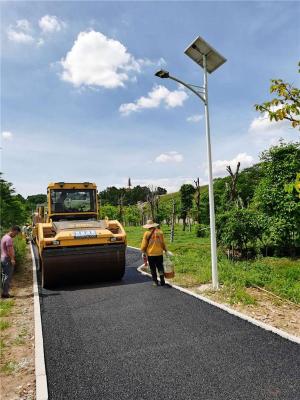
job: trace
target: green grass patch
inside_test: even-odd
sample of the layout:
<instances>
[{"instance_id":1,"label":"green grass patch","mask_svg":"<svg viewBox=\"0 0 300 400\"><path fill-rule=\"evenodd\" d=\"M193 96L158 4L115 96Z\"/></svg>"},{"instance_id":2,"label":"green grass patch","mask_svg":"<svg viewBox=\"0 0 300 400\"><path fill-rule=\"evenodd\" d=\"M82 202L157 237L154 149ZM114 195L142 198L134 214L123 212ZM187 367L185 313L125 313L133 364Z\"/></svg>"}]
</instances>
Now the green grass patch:
<instances>
[{"instance_id":1,"label":"green grass patch","mask_svg":"<svg viewBox=\"0 0 300 400\"><path fill-rule=\"evenodd\" d=\"M17 370L18 366L18 364L17 363L13 361L10 361L6 363L1 367L1 372L2 372L6 374L12 374Z\"/></svg>"},{"instance_id":2,"label":"green grass patch","mask_svg":"<svg viewBox=\"0 0 300 400\"><path fill-rule=\"evenodd\" d=\"M19 234L14 240L14 245L16 261L16 267L17 267L21 266L25 259L26 255L26 243L25 239L21 236Z\"/></svg>"},{"instance_id":3,"label":"green grass patch","mask_svg":"<svg viewBox=\"0 0 300 400\"><path fill-rule=\"evenodd\" d=\"M0 300L0 317L4 317L8 315L10 312L14 304L14 301L12 300Z\"/></svg>"},{"instance_id":4,"label":"green grass patch","mask_svg":"<svg viewBox=\"0 0 300 400\"><path fill-rule=\"evenodd\" d=\"M3 339L0 339L0 352L2 355L2 350L6 347L5 343Z\"/></svg>"},{"instance_id":5,"label":"green grass patch","mask_svg":"<svg viewBox=\"0 0 300 400\"><path fill-rule=\"evenodd\" d=\"M10 323L6 321L0 320L0 331L2 331L10 327Z\"/></svg>"},{"instance_id":6,"label":"green grass patch","mask_svg":"<svg viewBox=\"0 0 300 400\"><path fill-rule=\"evenodd\" d=\"M248 287L259 286L281 297L300 304L300 260L294 260L287 258L266 257L247 261L229 261L225 255L219 248L218 253L218 267L220 283L224 285L228 297L230 302L240 302L244 304L254 304L255 299L244 290ZM188 287L200 285L211 281L211 269L210 240L208 237L202 238L197 238L194 225L191 232L187 230L183 233L182 226L175 226L175 239L173 243L170 243L170 228L162 225L168 249L174 253L174 259L176 275L174 281L179 284ZM142 227L126 227L129 245L140 248L143 235L145 231Z\"/></svg>"}]
</instances>

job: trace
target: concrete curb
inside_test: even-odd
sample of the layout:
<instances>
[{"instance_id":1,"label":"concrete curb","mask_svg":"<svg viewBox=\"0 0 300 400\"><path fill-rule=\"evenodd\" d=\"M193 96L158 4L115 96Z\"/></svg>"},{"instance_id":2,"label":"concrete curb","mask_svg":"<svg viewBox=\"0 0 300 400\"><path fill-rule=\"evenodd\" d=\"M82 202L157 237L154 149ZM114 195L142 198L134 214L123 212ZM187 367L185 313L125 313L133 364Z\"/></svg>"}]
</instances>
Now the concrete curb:
<instances>
[{"instance_id":1,"label":"concrete curb","mask_svg":"<svg viewBox=\"0 0 300 400\"><path fill-rule=\"evenodd\" d=\"M35 334L35 366L36 388L36 400L48 400L48 392L46 370L45 365L44 352L43 339L41 317L40 306L39 293L37 281L37 270L35 258L33 250L33 246L30 242L30 247L32 259L33 271L33 283L34 305L34 312Z\"/></svg>"},{"instance_id":2,"label":"concrete curb","mask_svg":"<svg viewBox=\"0 0 300 400\"><path fill-rule=\"evenodd\" d=\"M171 287L194 297L231 314L242 319L247 321L265 330L270 331L286 339L296 343L300 345L300 337L295 336L288 333L272 326L264 323L251 317L247 315L237 311L225 305L218 303L198 294L194 293L189 290L173 284L166 280L166 281ZM150 277L152 275L142 270L143 264L137 268L138 272L146 276ZM132 247L130 248L137 249Z\"/></svg>"}]
</instances>

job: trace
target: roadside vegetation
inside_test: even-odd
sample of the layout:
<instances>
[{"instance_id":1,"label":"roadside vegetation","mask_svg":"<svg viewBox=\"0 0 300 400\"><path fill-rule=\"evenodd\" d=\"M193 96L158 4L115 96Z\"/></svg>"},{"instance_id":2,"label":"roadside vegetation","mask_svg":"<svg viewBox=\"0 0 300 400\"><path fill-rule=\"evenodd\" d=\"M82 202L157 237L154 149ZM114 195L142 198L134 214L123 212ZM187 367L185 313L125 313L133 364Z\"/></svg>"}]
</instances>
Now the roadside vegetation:
<instances>
[{"instance_id":1,"label":"roadside vegetation","mask_svg":"<svg viewBox=\"0 0 300 400\"><path fill-rule=\"evenodd\" d=\"M300 262L296 259L273 257L258 257L254 259L234 261L227 258L226 254L219 248L218 261L219 277L222 288L223 295L227 298L230 303L255 304L255 298L248 294L246 288L253 287L258 287L263 288L285 299L287 299L295 303L300 304ZM176 225L175 230L176 241L170 244L170 230L168 226L162 224L162 230L164 231L168 249L173 252L176 275L173 282L186 287L194 287L211 282L210 243L209 237L197 238L195 225L190 232L186 232L182 231L182 225ZM144 230L140 227L129 227L126 229L128 236L128 244L135 247L140 247L142 237Z\"/></svg>"}]
</instances>

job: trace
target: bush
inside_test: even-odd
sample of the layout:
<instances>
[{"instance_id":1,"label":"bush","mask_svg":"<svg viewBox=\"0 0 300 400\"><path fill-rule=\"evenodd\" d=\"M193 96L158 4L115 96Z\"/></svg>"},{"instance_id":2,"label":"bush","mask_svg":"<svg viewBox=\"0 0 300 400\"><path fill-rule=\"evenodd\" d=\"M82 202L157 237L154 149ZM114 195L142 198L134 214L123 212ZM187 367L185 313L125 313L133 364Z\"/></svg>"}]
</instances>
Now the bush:
<instances>
[{"instance_id":1,"label":"bush","mask_svg":"<svg viewBox=\"0 0 300 400\"><path fill-rule=\"evenodd\" d=\"M196 235L198 238L207 237L209 236L209 232L210 230L209 226L202 224L198 224L196 227Z\"/></svg>"}]
</instances>

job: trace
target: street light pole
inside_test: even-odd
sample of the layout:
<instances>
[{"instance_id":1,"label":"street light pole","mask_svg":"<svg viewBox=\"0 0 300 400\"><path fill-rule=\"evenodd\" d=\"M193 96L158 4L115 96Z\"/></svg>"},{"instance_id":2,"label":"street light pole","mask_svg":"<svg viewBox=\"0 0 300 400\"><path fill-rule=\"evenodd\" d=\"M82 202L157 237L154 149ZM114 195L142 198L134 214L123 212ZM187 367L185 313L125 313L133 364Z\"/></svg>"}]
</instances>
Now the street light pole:
<instances>
[{"instance_id":1,"label":"street light pole","mask_svg":"<svg viewBox=\"0 0 300 400\"><path fill-rule=\"evenodd\" d=\"M210 128L209 116L208 99L208 94L207 71L207 64L206 55L203 55L204 79L204 91L205 119L206 128L207 150L208 166L209 188L209 203L210 225L211 253L212 279L212 286L216 291L219 287L218 279L217 256L216 233L215 228L215 216L214 197L213 184L212 161L211 151Z\"/></svg>"},{"instance_id":2,"label":"street light pole","mask_svg":"<svg viewBox=\"0 0 300 400\"><path fill-rule=\"evenodd\" d=\"M217 290L219 286L218 280L217 255L215 220L214 195L213 188L212 160L211 151L210 130L208 101L208 93L207 72L211 73L222 65L227 60L211 46L199 36L194 41L184 52L188 56L200 66L204 69L204 86L202 87L188 84L170 75L168 71L162 70L156 72L155 75L161 78L169 78L181 84L190 90L202 100L205 106L205 119L206 127L207 149L208 166L209 186L209 202L210 224L211 248L212 283L213 289Z\"/></svg>"}]
</instances>

